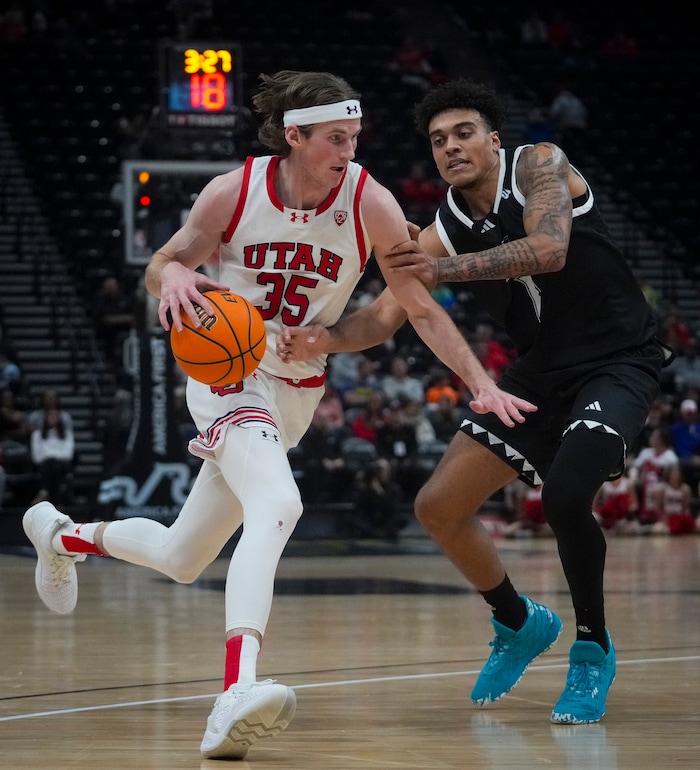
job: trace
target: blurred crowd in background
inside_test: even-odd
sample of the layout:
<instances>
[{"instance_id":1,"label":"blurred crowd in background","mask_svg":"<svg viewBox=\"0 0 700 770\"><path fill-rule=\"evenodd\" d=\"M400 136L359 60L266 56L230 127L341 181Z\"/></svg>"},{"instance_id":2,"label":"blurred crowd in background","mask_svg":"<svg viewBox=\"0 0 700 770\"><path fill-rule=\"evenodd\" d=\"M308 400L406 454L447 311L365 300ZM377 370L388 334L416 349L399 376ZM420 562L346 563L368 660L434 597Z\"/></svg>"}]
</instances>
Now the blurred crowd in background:
<instances>
[{"instance_id":1,"label":"blurred crowd in background","mask_svg":"<svg viewBox=\"0 0 700 770\"><path fill-rule=\"evenodd\" d=\"M460 425L462 410L471 396L463 383L442 366L406 324L389 342L364 352L331 356L327 390L308 433L290 456L306 505L338 506L340 534L396 539L410 520L412 499ZM686 534L698 531L700 508L700 334L696 319L687 319L673 296L667 296L640 271L638 280L657 316L660 338L677 352L676 360L665 370L662 387L637 446L630 447L624 476L601 487L594 509L602 526L612 533ZM625 26L610 27L596 38L582 22L573 23L562 11L543 13L528 7L484 32L484 49L497 52L508 46L524 51L555 52L561 65L547 98L532 107L522 128L521 141L555 140L571 153L590 152L589 130L596 117L576 86L595 60L622 69L644 55L638 38ZM31 389L0 309L0 506L6 491L7 476L26 479L36 492L32 500L49 499L59 505L70 505L73 493L76 448L73 421L55 388ZM355 8L352 23L377 23L378 11L390 9L398 32L383 65L404 87L401 97L408 103L456 74L454 61L431 33L419 39L400 8L388 3L365 3ZM108 245L91 314L97 345L120 383L123 342L137 322L138 280L107 260ZM85 44L81 33L94 22L69 4L47 1L10 3L0 14L0 45L51 40L51 45L77 51ZM433 293L461 329L496 382L515 355L509 341L475 306L467 285L439 285ZM430 222L446 190L425 153L392 166L394 174L379 174L397 195L410 220L422 226ZM500 533L514 537L549 534L539 504L541 491L516 482L493 505ZM154 150L153 122L146 112L118 115L110 129L120 159L149 156ZM217 3L171 3L166 4L168 13L177 19L179 36L210 34ZM369 268L348 309L370 302L384 288L377 268ZM370 149L388 127L369 116L360 146ZM129 426L129 394L119 387L115 396L115 421ZM120 27L118 2L100 3L101 24ZM103 431L107 459L120 449L109 445L117 431ZM180 414L183 436L192 429L185 411ZM120 204L116 183L104 192ZM254 131L246 141L255 149Z\"/></svg>"}]
</instances>

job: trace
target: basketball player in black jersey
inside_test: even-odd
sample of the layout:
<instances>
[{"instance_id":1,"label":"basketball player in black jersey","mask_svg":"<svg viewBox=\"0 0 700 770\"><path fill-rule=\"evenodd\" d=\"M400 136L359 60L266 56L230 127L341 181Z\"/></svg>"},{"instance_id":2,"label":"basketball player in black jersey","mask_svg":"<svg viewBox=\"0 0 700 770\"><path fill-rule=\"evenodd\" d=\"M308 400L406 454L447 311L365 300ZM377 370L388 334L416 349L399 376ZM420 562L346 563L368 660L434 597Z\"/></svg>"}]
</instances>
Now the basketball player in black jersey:
<instances>
[{"instance_id":1,"label":"basketball player in black jersey","mask_svg":"<svg viewBox=\"0 0 700 770\"><path fill-rule=\"evenodd\" d=\"M390 269L415 273L429 288L444 282L468 282L475 299L510 336L520 355L499 380L499 387L538 407L517 424L506 422L473 401L460 429L415 502L416 517L491 606L495 631L493 650L472 691L472 700L480 706L498 699L517 684L530 662L557 641L562 621L547 608L515 592L494 543L477 515L484 502L517 477L533 487L541 485L544 512L556 538L577 621L565 688L551 715L552 722L571 724L597 722L605 713L607 693L615 677L615 651L605 622L603 584L606 540L591 511L593 499L602 482L622 474L627 450L641 432L651 404L659 389L660 370L671 354L656 339L654 321L644 295L597 209L591 188L559 147L549 142L504 150L499 139L505 112L495 92L483 84L457 79L428 92L415 109L416 126L429 138L437 170L450 187L433 223L414 240L398 245L389 256ZM377 343L383 325L378 305L373 303L329 329L305 330L311 340L286 334L278 342L278 354L292 359L324 352L359 349Z\"/></svg>"},{"instance_id":2,"label":"basketball player in black jersey","mask_svg":"<svg viewBox=\"0 0 700 770\"><path fill-rule=\"evenodd\" d=\"M468 282L476 301L509 335L520 354L498 385L539 407L522 422L508 428L492 414L469 413L434 474L416 498L416 515L445 552L492 606L497 637L492 654L471 696L478 704L495 700L514 677L502 673L514 665L520 675L529 661L527 628L533 617L514 590L489 537L475 515L484 501L516 477L535 487L543 482L544 513L555 534L574 609L576 630L565 689L550 718L556 723L595 723L605 714L606 695L615 675L615 651L605 623L603 584L606 541L591 512L593 497L604 481L622 474L626 452L641 431L659 385L660 370L671 354L658 343L653 317L638 283L600 215L591 188L559 147L549 142L503 150L499 135L505 113L495 92L483 84L458 79L430 91L415 108L416 125L429 139L438 172L450 187L433 223L420 233L418 241L396 247L393 269L412 271L430 286L440 282Z\"/></svg>"}]
</instances>

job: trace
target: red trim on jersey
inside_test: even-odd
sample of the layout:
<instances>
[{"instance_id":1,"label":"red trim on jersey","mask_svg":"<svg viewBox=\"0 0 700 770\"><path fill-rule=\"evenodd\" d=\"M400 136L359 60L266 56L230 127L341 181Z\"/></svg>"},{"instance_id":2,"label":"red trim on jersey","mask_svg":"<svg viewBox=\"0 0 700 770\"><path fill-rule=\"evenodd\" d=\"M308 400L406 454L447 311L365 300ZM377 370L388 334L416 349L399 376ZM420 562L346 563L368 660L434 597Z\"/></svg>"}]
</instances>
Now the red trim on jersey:
<instances>
[{"instance_id":1,"label":"red trim on jersey","mask_svg":"<svg viewBox=\"0 0 700 770\"><path fill-rule=\"evenodd\" d=\"M253 157L246 158L240 194L234 212L221 242L227 243L229 242L241 218L247 197L252 169Z\"/></svg>"},{"instance_id":2,"label":"red trim on jersey","mask_svg":"<svg viewBox=\"0 0 700 770\"><path fill-rule=\"evenodd\" d=\"M269 198L274 207L283 212L285 208L284 204L279 199L276 193L274 183L274 175L282 156L273 156L270 160L266 172L266 185Z\"/></svg>"},{"instance_id":3,"label":"red trim on jersey","mask_svg":"<svg viewBox=\"0 0 700 770\"><path fill-rule=\"evenodd\" d=\"M360 267L361 273L365 271L368 258L362 226L360 210L361 196L368 174L367 170L362 168L358 181L357 188L353 205L353 210L355 225L357 243L360 257Z\"/></svg>"},{"instance_id":4,"label":"red trim on jersey","mask_svg":"<svg viewBox=\"0 0 700 770\"><path fill-rule=\"evenodd\" d=\"M274 175L281 160L281 156L273 156L270 161L266 173L266 183L268 195L272 204L281 211L284 211L285 207L276 194L274 183ZM339 193L347 173L346 169L340 182L331 192L325 201L316 210L316 215L320 214L327 210L333 204Z\"/></svg>"},{"instance_id":5,"label":"red trim on jersey","mask_svg":"<svg viewBox=\"0 0 700 770\"><path fill-rule=\"evenodd\" d=\"M239 425L244 427L251 423L258 424L266 424L274 428L277 428L276 424L270 413L263 409L248 407L241 407L229 413L212 424L205 433L201 433L195 438L190 441L190 444L194 444L201 449L207 451L217 446L219 440L224 426L229 425Z\"/></svg>"},{"instance_id":6,"label":"red trim on jersey","mask_svg":"<svg viewBox=\"0 0 700 770\"><path fill-rule=\"evenodd\" d=\"M277 375L271 375L276 378L296 388L313 388L322 386L325 383L326 377L325 371L322 375L314 376L302 379L294 379L276 376Z\"/></svg>"},{"instance_id":7,"label":"red trim on jersey","mask_svg":"<svg viewBox=\"0 0 700 770\"><path fill-rule=\"evenodd\" d=\"M225 669L224 680L224 690L228 689L229 686L238 682L240 670L240 661L243 638L242 634L231 638L226 641Z\"/></svg>"},{"instance_id":8,"label":"red trim on jersey","mask_svg":"<svg viewBox=\"0 0 700 770\"><path fill-rule=\"evenodd\" d=\"M270 158L265 175L265 183L267 187L267 194L270 199L270 203L277 209L284 211L285 207L275 191L275 173L283 157L279 155L274 155ZM321 214L329 209L340 193L340 188L342 187L348 172L346 168L338 186L331 190L330 194L316 210L316 214Z\"/></svg>"},{"instance_id":9,"label":"red trim on jersey","mask_svg":"<svg viewBox=\"0 0 700 770\"><path fill-rule=\"evenodd\" d=\"M316 209L316 213L320 214L329 209L332 204L338 196L342 186L347 174L347 168L346 168L341 179L340 183L334 188L332 190L327 199Z\"/></svg>"}]
</instances>

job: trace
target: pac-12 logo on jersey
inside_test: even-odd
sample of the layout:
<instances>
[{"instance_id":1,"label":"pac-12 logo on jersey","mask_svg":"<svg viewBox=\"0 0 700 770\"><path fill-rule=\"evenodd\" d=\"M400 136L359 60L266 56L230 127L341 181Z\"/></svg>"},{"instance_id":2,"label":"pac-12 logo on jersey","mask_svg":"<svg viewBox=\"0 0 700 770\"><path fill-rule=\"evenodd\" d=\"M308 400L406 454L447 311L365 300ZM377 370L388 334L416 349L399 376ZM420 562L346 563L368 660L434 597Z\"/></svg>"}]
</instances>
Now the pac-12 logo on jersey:
<instances>
[{"instance_id":1,"label":"pac-12 logo on jersey","mask_svg":"<svg viewBox=\"0 0 700 770\"><path fill-rule=\"evenodd\" d=\"M340 226L346 221L348 215L347 211L339 210L334 211L334 219L337 225Z\"/></svg>"}]
</instances>

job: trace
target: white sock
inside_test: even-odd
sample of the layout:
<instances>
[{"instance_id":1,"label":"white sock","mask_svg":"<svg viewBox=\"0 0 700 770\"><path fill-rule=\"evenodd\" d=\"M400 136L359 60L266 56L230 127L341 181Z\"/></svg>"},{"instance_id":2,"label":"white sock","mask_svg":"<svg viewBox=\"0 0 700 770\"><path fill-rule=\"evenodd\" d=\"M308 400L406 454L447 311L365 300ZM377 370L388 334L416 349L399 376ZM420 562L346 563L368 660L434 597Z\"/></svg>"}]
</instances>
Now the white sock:
<instances>
[{"instance_id":1,"label":"white sock","mask_svg":"<svg viewBox=\"0 0 700 770\"><path fill-rule=\"evenodd\" d=\"M77 553L101 553L95 546L94 536L97 529L102 522L78 523L70 522L59 529L54 536L52 540L52 546L59 554L70 555Z\"/></svg>"},{"instance_id":2,"label":"white sock","mask_svg":"<svg viewBox=\"0 0 700 770\"><path fill-rule=\"evenodd\" d=\"M226 643L226 654L224 679L225 689L235 683L252 683L256 681L256 671L257 657L260 649L260 645L256 637L246 634L242 634L228 639Z\"/></svg>"},{"instance_id":3,"label":"white sock","mask_svg":"<svg viewBox=\"0 0 700 770\"><path fill-rule=\"evenodd\" d=\"M260 649L260 645L256 637L245 634L243 638L241 650L238 681L244 683L255 682L257 675L257 660Z\"/></svg>"}]
</instances>

